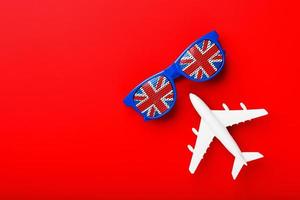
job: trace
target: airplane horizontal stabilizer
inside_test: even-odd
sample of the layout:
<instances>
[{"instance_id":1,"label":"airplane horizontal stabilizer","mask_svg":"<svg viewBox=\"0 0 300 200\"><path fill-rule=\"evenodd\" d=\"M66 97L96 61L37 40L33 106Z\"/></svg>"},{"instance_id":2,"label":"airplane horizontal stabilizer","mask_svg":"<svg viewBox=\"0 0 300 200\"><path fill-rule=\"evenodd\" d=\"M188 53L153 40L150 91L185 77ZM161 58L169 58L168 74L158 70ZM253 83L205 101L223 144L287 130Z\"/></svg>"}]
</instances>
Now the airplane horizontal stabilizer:
<instances>
[{"instance_id":1,"label":"airplane horizontal stabilizer","mask_svg":"<svg viewBox=\"0 0 300 200\"><path fill-rule=\"evenodd\" d=\"M247 163L245 163L242 159L236 158L235 158L233 166L232 173L233 179L237 179L236 178L243 166L243 165L247 165ZM263 155L258 152L242 152L242 154L246 162L249 162L263 157Z\"/></svg>"},{"instance_id":2,"label":"airplane horizontal stabilizer","mask_svg":"<svg viewBox=\"0 0 300 200\"><path fill-rule=\"evenodd\" d=\"M233 179L237 179L236 178L244 164L243 160L239 159L240 158L235 158L232 170L232 175Z\"/></svg>"},{"instance_id":3,"label":"airplane horizontal stabilizer","mask_svg":"<svg viewBox=\"0 0 300 200\"><path fill-rule=\"evenodd\" d=\"M258 152L242 152L242 154L246 161L249 162L263 157L263 155Z\"/></svg>"}]
</instances>

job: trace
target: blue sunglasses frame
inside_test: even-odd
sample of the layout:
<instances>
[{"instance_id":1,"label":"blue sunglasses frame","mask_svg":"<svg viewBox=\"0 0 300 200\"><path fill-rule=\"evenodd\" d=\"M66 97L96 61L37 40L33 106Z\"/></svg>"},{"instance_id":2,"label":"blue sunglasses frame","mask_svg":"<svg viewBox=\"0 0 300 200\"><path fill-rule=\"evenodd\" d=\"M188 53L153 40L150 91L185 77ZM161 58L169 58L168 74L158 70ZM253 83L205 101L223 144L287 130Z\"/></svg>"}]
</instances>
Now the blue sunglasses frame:
<instances>
[{"instance_id":1,"label":"blue sunglasses frame","mask_svg":"<svg viewBox=\"0 0 300 200\"><path fill-rule=\"evenodd\" d=\"M222 48L220 44L217 40L219 36L218 36L217 32L213 31L203 36L188 46L183 52L176 60L176 61L167 68L164 70L152 76L145 80L137 86L125 97L124 102L126 105L131 107L143 117L145 121L160 118L168 113L174 107L176 100L177 92L176 94L176 89L174 81L177 77L183 76L188 79L194 81L199 82L203 82L211 79L215 77L223 68L225 60L225 52ZM220 53L222 56L222 61L221 65L214 74L208 77L197 79L192 78L185 73L183 71L180 67L179 63L181 59L186 53L189 49L190 49L196 44L198 44L204 40L209 40L213 42L217 47L219 49ZM144 113L141 112L137 107L134 101L134 96L137 91L138 90L147 82L160 76L165 77L166 77L171 84L174 93L173 96L173 101L167 110L157 116L153 117L149 117Z\"/></svg>"}]
</instances>

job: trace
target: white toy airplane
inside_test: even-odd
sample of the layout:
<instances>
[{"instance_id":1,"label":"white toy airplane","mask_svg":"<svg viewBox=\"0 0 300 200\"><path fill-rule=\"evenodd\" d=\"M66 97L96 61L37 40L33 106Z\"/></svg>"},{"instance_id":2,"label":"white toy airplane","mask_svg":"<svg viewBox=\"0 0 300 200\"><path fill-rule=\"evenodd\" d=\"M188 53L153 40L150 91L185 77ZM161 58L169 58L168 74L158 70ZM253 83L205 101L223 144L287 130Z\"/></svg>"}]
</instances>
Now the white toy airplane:
<instances>
[{"instance_id":1,"label":"white toy airplane","mask_svg":"<svg viewBox=\"0 0 300 200\"><path fill-rule=\"evenodd\" d=\"M235 158L233 166L232 173L233 179L235 179L239 173L243 165L247 165L247 162L258 159L263 157L263 155L257 152L241 152L237 144L233 138L228 131L226 127L255 118L269 114L265 109L255 109L247 110L246 106L242 103L240 104L243 110L229 110L227 105L223 104L224 110L210 110L209 108L200 98L193 94L190 94L190 99L194 107L198 113L201 117L201 123L198 131L193 128L192 130L197 137L196 143L194 148L190 145L188 145L188 149L193 153L191 161L189 168L189 171L193 174L198 166L214 137L216 137L227 149Z\"/></svg>"}]
</instances>

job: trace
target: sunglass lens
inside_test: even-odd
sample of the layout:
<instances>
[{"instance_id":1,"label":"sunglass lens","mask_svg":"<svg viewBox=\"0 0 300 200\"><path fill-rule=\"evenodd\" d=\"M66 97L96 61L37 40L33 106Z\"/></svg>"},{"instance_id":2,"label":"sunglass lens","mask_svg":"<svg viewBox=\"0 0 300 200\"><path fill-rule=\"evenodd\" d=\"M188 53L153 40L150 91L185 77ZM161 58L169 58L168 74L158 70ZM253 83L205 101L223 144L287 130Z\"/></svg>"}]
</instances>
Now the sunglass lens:
<instances>
[{"instance_id":1,"label":"sunglass lens","mask_svg":"<svg viewBox=\"0 0 300 200\"><path fill-rule=\"evenodd\" d=\"M220 71L223 65L224 56L223 56L222 52L215 43L210 40L202 40L194 45L183 54L179 61L179 65L183 73L185 73L190 79L199 81L203 81L208 79L219 71Z\"/></svg>"},{"instance_id":2,"label":"sunglass lens","mask_svg":"<svg viewBox=\"0 0 300 200\"><path fill-rule=\"evenodd\" d=\"M138 88L134 95L134 101L135 105L137 108L143 115L146 119L151 119L158 118L165 114L166 113L173 107L175 100L173 87L171 83L168 79L167 77L160 75L151 79L146 82L141 86Z\"/></svg>"}]
</instances>

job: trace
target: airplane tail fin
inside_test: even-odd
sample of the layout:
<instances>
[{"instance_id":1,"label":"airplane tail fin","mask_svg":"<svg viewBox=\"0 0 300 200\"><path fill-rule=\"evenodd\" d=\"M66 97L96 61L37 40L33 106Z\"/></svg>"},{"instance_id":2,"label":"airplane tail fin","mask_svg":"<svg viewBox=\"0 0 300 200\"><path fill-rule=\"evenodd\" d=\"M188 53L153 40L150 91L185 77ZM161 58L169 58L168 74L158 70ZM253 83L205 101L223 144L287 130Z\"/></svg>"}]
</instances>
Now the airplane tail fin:
<instances>
[{"instance_id":1,"label":"airplane tail fin","mask_svg":"<svg viewBox=\"0 0 300 200\"><path fill-rule=\"evenodd\" d=\"M244 162L244 161L239 158L235 158L233 166L232 173L233 179L237 179L236 178L243 166L243 165L247 165L248 164ZM243 152L242 154L245 159L246 162L249 162L263 157L263 155L257 152Z\"/></svg>"}]
</instances>

